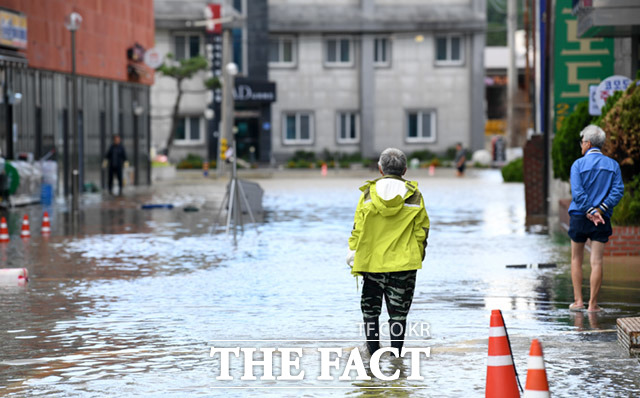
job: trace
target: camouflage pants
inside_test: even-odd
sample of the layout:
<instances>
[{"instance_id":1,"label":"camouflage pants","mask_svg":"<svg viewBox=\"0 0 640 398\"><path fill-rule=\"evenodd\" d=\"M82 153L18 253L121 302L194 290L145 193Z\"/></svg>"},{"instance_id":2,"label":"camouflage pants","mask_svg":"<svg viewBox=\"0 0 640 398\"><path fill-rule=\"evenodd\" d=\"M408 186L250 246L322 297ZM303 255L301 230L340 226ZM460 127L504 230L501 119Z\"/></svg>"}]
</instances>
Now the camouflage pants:
<instances>
[{"instance_id":1,"label":"camouflage pants","mask_svg":"<svg viewBox=\"0 0 640 398\"><path fill-rule=\"evenodd\" d=\"M384 296L388 313L392 321L405 321L413 299L415 287L417 270L409 271L382 273L363 273L363 284L361 300L361 308L364 318L378 318L381 312L382 298Z\"/></svg>"}]
</instances>

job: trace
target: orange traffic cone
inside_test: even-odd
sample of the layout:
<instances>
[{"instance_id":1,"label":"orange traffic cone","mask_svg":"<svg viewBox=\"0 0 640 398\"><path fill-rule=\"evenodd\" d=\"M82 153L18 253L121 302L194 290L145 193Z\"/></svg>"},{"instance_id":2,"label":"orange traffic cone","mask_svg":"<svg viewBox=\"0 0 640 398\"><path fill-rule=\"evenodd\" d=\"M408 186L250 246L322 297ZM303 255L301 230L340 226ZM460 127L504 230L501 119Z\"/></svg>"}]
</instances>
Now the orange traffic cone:
<instances>
[{"instance_id":1,"label":"orange traffic cone","mask_svg":"<svg viewBox=\"0 0 640 398\"><path fill-rule=\"evenodd\" d=\"M430 165L429 168L429 174L430 176L434 176L435 174L435 165Z\"/></svg>"},{"instance_id":2,"label":"orange traffic cone","mask_svg":"<svg viewBox=\"0 0 640 398\"><path fill-rule=\"evenodd\" d=\"M9 237L9 233L6 219L7 218L3 217L0 220L0 243L5 243L9 242L10 238Z\"/></svg>"},{"instance_id":3,"label":"orange traffic cone","mask_svg":"<svg viewBox=\"0 0 640 398\"><path fill-rule=\"evenodd\" d=\"M492 310L490 322L490 327L488 349L487 372L485 397L490 398L520 398L519 390L512 358L511 350L501 312L500 310Z\"/></svg>"},{"instance_id":4,"label":"orange traffic cone","mask_svg":"<svg viewBox=\"0 0 640 398\"><path fill-rule=\"evenodd\" d=\"M525 389L523 397L526 398L549 398L550 394L543 357L541 345L537 339L533 339L528 360L528 369Z\"/></svg>"},{"instance_id":5,"label":"orange traffic cone","mask_svg":"<svg viewBox=\"0 0 640 398\"><path fill-rule=\"evenodd\" d=\"M30 231L29 224L30 226L28 215L25 214L23 220L21 231L21 237L24 238L30 238Z\"/></svg>"},{"instance_id":6,"label":"orange traffic cone","mask_svg":"<svg viewBox=\"0 0 640 398\"><path fill-rule=\"evenodd\" d=\"M43 217L41 231L42 236L48 236L51 234L50 221L48 214L49 213L45 211Z\"/></svg>"},{"instance_id":7,"label":"orange traffic cone","mask_svg":"<svg viewBox=\"0 0 640 398\"><path fill-rule=\"evenodd\" d=\"M325 177L327 176L328 168L326 163L322 163L321 168L321 174L324 178Z\"/></svg>"}]
</instances>

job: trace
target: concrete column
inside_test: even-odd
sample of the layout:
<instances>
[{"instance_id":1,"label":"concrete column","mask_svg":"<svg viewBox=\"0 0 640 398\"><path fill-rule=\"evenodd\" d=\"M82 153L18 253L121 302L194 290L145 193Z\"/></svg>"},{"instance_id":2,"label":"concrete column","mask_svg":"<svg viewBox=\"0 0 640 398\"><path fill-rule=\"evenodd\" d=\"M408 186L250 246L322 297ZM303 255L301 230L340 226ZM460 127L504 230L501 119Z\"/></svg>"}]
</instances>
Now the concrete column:
<instances>
[{"instance_id":1,"label":"concrete column","mask_svg":"<svg viewBox=\"0 0 640 398\"><path fill-rule=\"evenodd\" d=\"M375 74L373 62L374 62L374 36L369 34L363 34L361 39L360 64L360 147L363 158L368 158L377 156L375 144L375 124L374 120L375 110ZM373 18L375 11L375 0L361 0L361 8L363 16L368 19Z\"/></svg>"},{"instance_id":2,"label":"concrete column","mask_svg":"<svg viewBox=\"0 0 640 398\"><path fill-rule=\"evenodd\" d=\"M366 158L373 157L377 155L374 138L375 134L374 111L375 113L375 74L373 62L374 60L374 35L362 35L360 69L360 144L362 156Z\"/></svg>"},{"instance_id":3,"label":"concrete column","mask_svg":"<svg viewBox=\"0 0 640 398\"><path fill-rule=\"evenodd\" d=\"M484 60L485 34L483 31L472 35L470 39L471 44L470 53L470 72L471 76L470 83L471 88L470 105L470 148L472 151L484 149L485 141L484 127L485 125L485 88L484 79L485 75Z\"/></svg>"}]
</instances>

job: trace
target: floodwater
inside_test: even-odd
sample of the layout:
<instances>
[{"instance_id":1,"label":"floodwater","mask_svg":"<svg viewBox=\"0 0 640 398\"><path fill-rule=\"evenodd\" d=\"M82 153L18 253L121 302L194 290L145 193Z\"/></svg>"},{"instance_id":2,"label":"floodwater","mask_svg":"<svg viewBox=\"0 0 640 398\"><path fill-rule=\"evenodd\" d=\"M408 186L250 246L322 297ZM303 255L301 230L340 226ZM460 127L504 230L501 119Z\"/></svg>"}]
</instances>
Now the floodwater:
<instances>
[{"instance_id":1,"label":"floodwater","mask_svg":"<svg viewBox=\"0 0 640 398\"><path fill-rule=\"evenodd\" d=\"M523 387L530 341L537 337L542 343L553 397L631 397L640 394L639 360L629 358L616 344L615 319L640 313L640 276L637 265L620 260L605 263L605 280L601 295L603 314L570 313L567 307L572 300L568 240L562 233L548 234L538 228L525 228L523 185L502 183L498 171L477 171L464 179L416 177L423 193L432 224L426 260L419 276L409 322L429 324L429 333L409 337L406 347L431 347L431 356L420 361L424 381L407 381L411 361L381 360L383 370L389 375L399 368L402 377L395 381L337 381L319 381L319 347L340 347L346 351L361 345L359 290L345 263L347 244L362 178L259 179L264 191L265 222L256 227L247 226L236 247L225 234L211 234L223 188L214 184L195 186L107 201L89 196L79 229L73 230L62 210L52 210L54 234L46 241L36 235L26 243L14 238L0 253L0 267L28 267L31 279L27 288L0 288L0 396L92 397L115 396L324 396L471 397L484 395L489 317L491 309L502 309ZM211 347L282 347L303 349L300 367L306 374L303 381L242 380L243 361L231 356L230 374L235 380L219 382L220 356L209 357ZM147 200L197 204L201 211L187 214L180 209L141 211L138 205ZM506 269L507 264L558 262L558 269ZM9 213L12 231L17 231L21 209ZM38 224L40 207L32 207L32 224ZM276 359L273 373L281 373Z\"/></svg>"}]
</instances>

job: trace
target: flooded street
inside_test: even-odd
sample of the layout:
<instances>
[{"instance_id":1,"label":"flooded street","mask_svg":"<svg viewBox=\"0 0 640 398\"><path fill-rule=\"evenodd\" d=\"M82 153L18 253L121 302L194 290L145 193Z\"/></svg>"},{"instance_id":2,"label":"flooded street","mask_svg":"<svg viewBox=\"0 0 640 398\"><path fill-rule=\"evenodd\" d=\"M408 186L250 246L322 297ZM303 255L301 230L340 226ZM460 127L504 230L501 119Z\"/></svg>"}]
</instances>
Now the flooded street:
<instances>
[{"instance_id":1,"label":"flooded street","mask_svg":"<svg viewBox=\"0 0 640 398\"><path fill-rule=\"evenodd\" d=\"M10 244L2 248L0 268L25 267L29 269L29 287L0 287L0 396L16 397L35 396L57 397L241 395L294 396L370 396L471 397L484 395L490 310L502 309L521 381L524 386L530 341L537 337L543 345L551 392L554 397L636 397L640 388L639 360L629 358L616 344L615 319L640 313L640 272L630 261L605 259L601 304L607 310L602 314L572 313L567 308L573 299L569 268L569 241L565 234L526 229L523 184L503 184L499 171L474 171L465 179L434 177L409 172L406 178L418 180L432 224L426 256L418 279L409 321L429 323L430 336L410 336L405 346L432 347L431 357L422 360L422 381L318 381L317 347L341 347L346 350L363 344L359 334L360 292L345 263L347 244L363 178L278 178L257 180L264 190L265 221L256 229L248 225L236 248L224 233L211 234L223 190L221 183L171 188L103 202L100 197L87 197L81 228L73 233L62 211L52 213L53 234L47 241L39 236L40 207L31 208L33 238L26 243L14 235ZM300 382L240 380L242 360L232 357L231 370L234 381L218 381L220 357L209 357L210 347L302 347L301 367L308 375ZM186 213L181 208L141 210L139 205L149 200L198 205L200 212ZM506 269L506 264L558 263L557 269ZM14 209L9 216L12 234L16 231L24 209ZM387 372L408 364L382 361Z\"/></svg>"}]
</instances>

